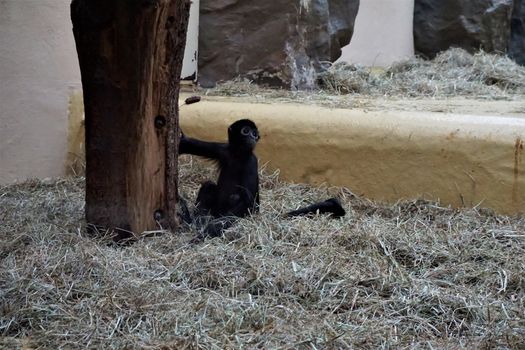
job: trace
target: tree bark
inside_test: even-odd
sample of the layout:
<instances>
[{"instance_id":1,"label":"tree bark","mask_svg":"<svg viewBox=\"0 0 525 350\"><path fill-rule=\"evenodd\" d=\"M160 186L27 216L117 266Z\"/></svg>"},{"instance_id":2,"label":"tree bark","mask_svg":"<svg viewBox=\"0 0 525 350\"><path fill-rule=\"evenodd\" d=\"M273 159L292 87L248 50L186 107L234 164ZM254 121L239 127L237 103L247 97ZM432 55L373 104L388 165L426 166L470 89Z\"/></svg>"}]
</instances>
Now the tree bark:
<instances>
[{"instance_id":1,"label":"tree bark","mask_svg":"<svg viewBox=\"0 0 525 350\"><path fill-rule=\"evenodd\" d=\"M82 79L85 109L86 147L86 219L89 226L118 231L118 238L126 238L145 231L163 228L175 228L178 222L176 213L178 166L178 103L180 76L185 45L190 0L72 0L71 14Z\"/></svg>"}]
</instances>

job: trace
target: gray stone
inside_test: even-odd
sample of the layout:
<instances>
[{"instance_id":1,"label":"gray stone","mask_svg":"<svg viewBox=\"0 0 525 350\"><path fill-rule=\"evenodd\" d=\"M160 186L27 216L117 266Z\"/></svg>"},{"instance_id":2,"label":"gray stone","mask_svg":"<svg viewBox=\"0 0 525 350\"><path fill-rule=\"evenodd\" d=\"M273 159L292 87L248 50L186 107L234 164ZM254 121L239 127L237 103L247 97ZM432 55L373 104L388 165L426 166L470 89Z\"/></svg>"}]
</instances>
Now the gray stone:
<instances>
[{"instance_id":1,"label":"gray stone","mask_svg":"<svg viewBox=\"0 0 525 350\"><path fill-rule=\"evenodd\" d=\"M274 0L270 1L252 0L201 0L199 44L199 83L205 87L213 86L217 82L229 80L239 76L247 78L261 84L301 89L315 86L316 74L326 68L328 62L334 62L341 54L341 47L350 42L360 0Z\"/></svg>"},{"instance_id":2,"label":"gray stone","mask_svg":"<svg viewBox=\"0 0 525 350\"><path fill-rule=\"evenodd\" d=\"M525 0L514 0L514 8L512 16L511 25L511 33L508 52L510 57L514 59L518 64L525 65Z\"/></svg>"},{"instance_id":3,"label":"gray stone","mask_svg":"<svg viewBox=\"0 0 525 350\"><path fill-rule=\"evenodd\" d=\"M510 23L513 7L513 0L415 0L414 27L415 52L432 59L438 53L451 47L459 47L471 52L482 49L488 52L506 53L510 35Z\"/></svg>"}]
</instances>

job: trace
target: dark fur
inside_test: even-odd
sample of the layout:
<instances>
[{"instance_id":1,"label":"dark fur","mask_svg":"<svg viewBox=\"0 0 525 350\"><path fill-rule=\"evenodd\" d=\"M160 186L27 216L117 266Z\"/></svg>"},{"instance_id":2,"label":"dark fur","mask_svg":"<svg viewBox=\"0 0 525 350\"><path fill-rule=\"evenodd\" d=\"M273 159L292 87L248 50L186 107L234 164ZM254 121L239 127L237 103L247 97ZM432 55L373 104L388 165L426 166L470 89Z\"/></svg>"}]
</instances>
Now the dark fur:
<instances>
[{"instance_id":1,"label":"dark fur","mask_svg":"<svg viewBox=\"0 0 525 350\"><path fill-rule=\"evenodd\" d=\"M219 175L217 183L209 181L202 184L197 197L194 218L201 232L195 241L201 240L207 236L213 237L220 236L224 230L232 226L236 219L259 211L259 190L258 161L253 151L260 137L255 123L247 119L235 121L228 129L228 143L208 142L190 138L182 134L179 147L179 154L190 154L204 157L217 161L219 169ZM318 203L287 213L288 217L318 213L323 214L330 214L335 217L340 217L346 215L338 199L332 198L322 202ZM191 222L192 220L184 202L181 200L182 215L184 222ZM250 130L249 134L244 136L242 132L246 127Z\"/></svg>"},{"instance_id":2,"label":"dark fur","mask_svg":"<svg viewBox=\"0 0 525 350\"><path fill-rule=\"evenodd\" d=\"M288 217L292 217L297 216L313 214L319 213L320 214L331 214L334 218L339 218L345 215L346 213L342 207L340 201L336 198L330 198L328 200L295 210L288 213L287 214Z\"/></svg>"},{"instance_id":3,"label":"dark fur","mask_svg":"<svg viewBox=\"0 0 525 350\"><path fill-rule=\"evenodd\" d=\"M195 217L211 217L211 221L203 229L202 236L219 236L223 230L229 227L235 222L234 218L243 217L253 212L257 212L259 207L259 190L258 161L253 151L259 138L259 134L256 125L250 120L244 119L235 122L228 128L228 143L207 142L186 137L182 135L179 148L179 154L190 154L204 157L217 161L219 168L219 176L216 184L211 181L204 183L201 187L198 194ZM242 135L243 128L248 128L250 131L248 135Z\"/></svg>"}]
</instances>

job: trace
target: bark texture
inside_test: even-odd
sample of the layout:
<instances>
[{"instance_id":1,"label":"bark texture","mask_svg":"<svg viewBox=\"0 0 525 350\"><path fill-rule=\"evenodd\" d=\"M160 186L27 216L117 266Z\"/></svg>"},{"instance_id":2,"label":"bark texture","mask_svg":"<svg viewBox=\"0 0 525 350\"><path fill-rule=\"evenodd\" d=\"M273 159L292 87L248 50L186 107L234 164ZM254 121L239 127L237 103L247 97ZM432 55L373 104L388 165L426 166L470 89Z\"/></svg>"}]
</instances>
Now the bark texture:
<instances>
[{"instance_id":1,"label":"bark texture","mask_svg":"<svg viewBox=\"0 0 525 350\"><path fill-rule=\"evenodd\" d=\"M71 13L82 78L85 108L86 149L86 219L89 225L100 228L117 230L120 238L160 228L176 227L178 132L178 106L179 82L185 43L190 2L186 0L72 0Z\"/></svg>"}]
</instances>

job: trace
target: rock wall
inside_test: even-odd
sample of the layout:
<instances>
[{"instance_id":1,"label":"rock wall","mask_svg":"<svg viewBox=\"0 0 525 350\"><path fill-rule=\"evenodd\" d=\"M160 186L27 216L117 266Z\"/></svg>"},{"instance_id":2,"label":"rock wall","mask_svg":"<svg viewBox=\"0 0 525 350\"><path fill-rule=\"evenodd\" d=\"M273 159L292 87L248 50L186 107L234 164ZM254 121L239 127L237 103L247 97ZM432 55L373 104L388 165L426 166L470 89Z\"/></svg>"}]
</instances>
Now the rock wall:
<instances>
[{"instance_id":1,"label":"rock wall","mask_svg":"<svg viewBox=\"0 0 525 350\"><path fill-rule=\"evenodd\" d=\"M514 8L511 21L511 33L508 52L510 57L512 57L518 64L525 65L525 0L514 0Z\"/></svg>"},{"instance_id":2,"label":"rock wall","mask_svg":"<svg viewBox=\"0 0 525 350\"><path fill-rule=\"evenodd\" d=\"M238 76L245 77L258 83L295 89L314 88L316 72L323 70L327 62L334 62L341 54L341 47L349 43L353 33L354 23L360 0L275 0L271 1L249 0L201 0L199 46L199 83L205 87L209 87L220 81L230 80Z\"/></svg>"},{"instance_id":3,"label":"rock wall","mask_svg":"<svg viewBox=\"0 0 525 350\"><path fill-rule=\"evenodd\" d=\"M324 70L328 62L333 62L341 56L341 48L349 43L354 31L354 24L359 6L359 0L278 0L270 1L248 0L201 0L199 46L199 83L205 87L214 86L217 82L229 80L239 76L252 80L256 83L295 89L306 89L314 87L317 73ZM433 58L440 52L451 47L460 47L472 52L482 49L488 52L507 53L520 64L525 64L525 0L414 0L414 40L415 52L427 58Z\"/></svg>"},{"instance_id":4,"label":"rock wall","mask_svg":"<svg viewBox=\"0 0 525 350\"><path fill-rule=\"evenodd\" d=\"M414 38L416 52L431 59L438 53L451 47L460 47L472 52L481 49L490 52L506 53L509 46L509 39L516 57L521 56L525 46L523 34L523 5L521 0L415 0L414 23ZM513 32L511 41L511 17L513 18L512 25Z\"/></svg>"}]
</instances>

